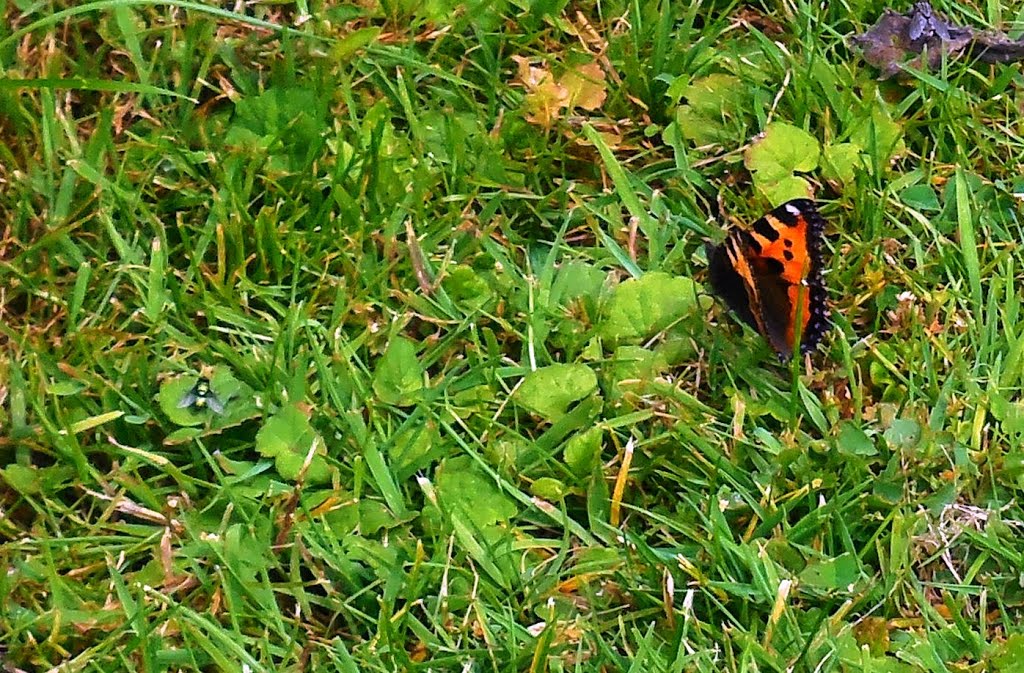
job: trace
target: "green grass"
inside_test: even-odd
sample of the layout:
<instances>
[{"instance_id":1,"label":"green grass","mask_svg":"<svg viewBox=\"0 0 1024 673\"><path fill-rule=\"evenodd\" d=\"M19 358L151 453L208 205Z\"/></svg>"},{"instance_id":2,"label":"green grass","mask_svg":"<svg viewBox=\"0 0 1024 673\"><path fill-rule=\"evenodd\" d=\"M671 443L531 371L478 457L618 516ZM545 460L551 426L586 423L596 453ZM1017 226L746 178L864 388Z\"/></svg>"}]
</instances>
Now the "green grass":
<instances>
[{"instance_id":1,"label":"green grass","mask_svg":"<svg viewBox=\"0 0 1024 673\"><path fill-rule=\"evenodd\" d=\"M991 67L952 60L940 70L881 83L843 39L877 19L882 2L770 3L763 33L737 21L740 3L272 3L244 5L245 13L185 2L109 0L85 4L3 3L0 37L0 661L8 670L117 671L1018 671L1024 649L1022 563L1024 317L1020 306L1024 79L1018 65ZM750 222L805 179L829 221L827 276L835 325L820 353L787 366L705 294L705 245L731 221ZM937 4L935 8L968 25L1008 28L1024 3ZM798 158L777 147L782 180L743 154L768 127L808 145ZM179 404L204 376L224 411ZM820 150L811 168L795 165Z\"/></svg>"}]
</instances>

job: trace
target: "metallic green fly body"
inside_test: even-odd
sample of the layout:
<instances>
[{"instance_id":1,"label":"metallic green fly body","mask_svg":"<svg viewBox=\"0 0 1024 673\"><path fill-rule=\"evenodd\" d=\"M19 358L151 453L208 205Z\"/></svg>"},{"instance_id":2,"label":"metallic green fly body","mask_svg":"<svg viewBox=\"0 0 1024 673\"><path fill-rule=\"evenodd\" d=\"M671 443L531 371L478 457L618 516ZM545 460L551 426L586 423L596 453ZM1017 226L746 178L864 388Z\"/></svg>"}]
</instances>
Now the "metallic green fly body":
<instances>
[{"instance_id":1,"label":"metallic green fly body","mask_svg":"<svg viewBox=\"0 0 1024 673\"><path fill-rule=\"evenodd\" d=\"M218 398L211 388L209 379L204 377L200 377L195 384L181 399L178 403L178 408L191 408L197 411L207 408L217 414L222 414L224 410L224 402Z\"/></svg>"}]
</instances>

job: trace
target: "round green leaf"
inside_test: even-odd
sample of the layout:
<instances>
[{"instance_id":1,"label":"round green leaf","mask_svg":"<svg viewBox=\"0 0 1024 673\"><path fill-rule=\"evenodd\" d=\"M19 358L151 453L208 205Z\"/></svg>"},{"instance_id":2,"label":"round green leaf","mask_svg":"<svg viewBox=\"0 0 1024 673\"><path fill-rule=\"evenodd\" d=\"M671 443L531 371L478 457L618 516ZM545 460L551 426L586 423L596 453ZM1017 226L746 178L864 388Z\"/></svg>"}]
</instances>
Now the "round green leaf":
<instances>
[{"instance_id":1,"label":"round green leaf","mask_svg":"<svg viewBox=\"0 0 1024 673\"><path fill-rule=\"evenodd\" d=\"M179 405L186 396L198 382L199 376L187 375L163 381L158 394L158 403L164 414L175 424L181 426L191 426L200 425L209 417L210 411L206 409L197 409L190 406L180 407Z\"/></svg>"},{"instance_id":2,"label":"round green leaf","mask_svg":"<svg viewBox=\"0 0 1024 673\"><path fill-rule=\"evenodd\" d=\"M693 81L686 89L684 96L694 110L704 115L714 118L721 118L722 114L731 112L740 108L746 98L748 90L743 81L734 76L720 73L715 73Z\"/></svg>"},{"instance_id":3,"label":"round green leaf","mask_svg":"<svg viewBox=\"0 0 1024 673\"><path fill-rule=\"evenodd\" d=\"M256 449L262 456L274 458L277 471L285 480L294 481L298 476L314 441L317 445L305 478L308 483L323 483L330 480L329 467L324 458L325 448L322 441L310 424L305 414L295 405L289 405L284 407L268 419L256 434Z\"/></svg>"},{"instance_id":4,"label":"round green leaf","mask_svg":"<svg viewBox=\"0 0 1024 673\"><path fill-rule=\"evenodd\" d=\"M809 182L802 177L790 175L777 181L764 183L755 179L756 186L772 205L779 205L793 199L813 197L813 191Z\"/></svg>"},{"instance_id":5,"label":"round green leaf","mask_svg":"<svg viewBox=\"0 0 1024 673\"><path fill-rule=\"evenodd\" d=\"M745 166L755 173L755 180L759 177L773 183L796 171L807 172L817 168L820 151L819 143L812 135L793 125L780 122L773 122L767 126L761 137L753 142L745 154Z\"/></svg>"},{"instance_id":6,"label":"round green leaf","mask_svg":"<svg viewBox=\"0 0 1024 673\"><path fill-rule=\"evenodd\" d=\"M70 396L78 394L89 386L85 383L75 380L64 380L51 383L47 388L48 393L58 396Z\"/></svg>"},{"instance_id":7,"label":"round green leaf","mask_svg":"<svg viewBox=\"0 0 1024 673\"><path fill-rule=\"evenodd\" d=\"M608 396L617 399L627 391L641 391L651 384L658 375L668 368L668 363L660 352L634 345L624 345L618 347L602 369L603 379L606 383L604 390Z\"/></svg>"},{"instance_id":8,"label":"round green leaf","mask_svg":"<svg viewBox=\"0 0 1024 673\"><path fill-rule=\"evenodd\" d=\"M823 174L825 178L847 185L852 184L855 179L856 171L861 165L861 148L853 143L826 144L823 153Z\"/></svg>"},{"instance_id":9,"label":"round green leaf","mask_svg":"<svg viewBox=\"0 0 1024 673\"><path fill-rule=\"evenodd\" d=\"M167 380L162 383L157 398L161 409L174 424L181 426L195 426L208 423L213 427L224 427L238 422L253 415L256 411L252 398L252 389L234 377L229 369L222 367L214 367L209 373L209 384L210 394L218 400L223 407L220 414L209 406L186 405L186 398L196 385L200 377L193 375L186 375Z\"/></svg>"},{"instance_id":10,"label":"round green leaf","mask_svg":"<svg viewBox=\"0 0 1024 673\"><path fill-rule=\"evenodd\" d=\"M435 489L446 508L455 509L472 521L478 527L488 526L501 521L506 521L516 514L517 508L514 501L498 489L493 479L482 473L469 456L460 456L445 462L438 470Z\"/></svg>"},{"instance_id":11,"label":"round green leaf","mask_svg":"<svg viewBox=\"0 0 1024 673\"><path fill-rule=\"evenodd\" d=\"M689 314L698 303L696 285L692 279L685 277L674 277L662 272L650 272L638 279L627 280L616 287L605 308L599 330L602 337L616 345L623 342L637 343L645 340L667 327L673 322Z\"/></svg>"},{"instance_id":12,"label":"round green leaf","mask_svg":"<svg viewBox=\"0 0 1024 673\"><path fill-rule=\"evenodd\" d=\"M869 456L878 454L874 443L862 429L855 424L850 422L843 422L841 426L837 442L837 447L840 453L845 455L860 456Z\"/></svg>"},{"instance_id":13,"label":"round green leaf","mask_svg":"<svg viewBox=\"0 0 1024 673\"><path fill-rule=\"evenodd\" d=\"M849 591L851 586L861 577L861 571L857 557L849 553L845 553L833 559L829 559L808 565L798 576L802 587L830 591L837 591L842 592Z\"/></svg>"},{"instance_id":14,"label":"round green leaf","mask_svg":"<svg viewBox=\"0 0 1024 673\"><path fill-rule=\"evenodd\" d=\"M295 405L289 405L284 407L268 419L258 432L256 438L256 450L265 457L272 457L288 452L305 454L316 435L307 418Z\"/></svg>"},{"instance_id":15,"label":"round green leaf","mask_svg":"<svg viewBox=\"0 0 1024 673\"><path fill-rule=\"evenodd\" d=\"M994 673L1018 673L1024 669L1024 634L1015 633L1008 636L1005 641L993 643L992 648L994 653L991 658Z\"/></svg>"},{"instance_id":16,"label":"round green leaf","mask_svg":"<svg viewBox=\"0 0 1024 673\"><path fill-rule=\"evenodd\" d=\"M298 479L306 459L306 454L286 452L275 455L275 467L278 473L284 480L292 482ZM331 476L330 468L324 457L320 455L314 455L305 473L304 481L308 484L324 484L330 482Z\"/></svg>"},{"instance_id":17,"label":"round green leaf","mask_svg":"<svg viewBox=\"0 0 1024 673\"><path fill-rule=\"evenodd\" d=\"M533 482L530 487L531 493L536 496L549 501L559 501L568 494L570 489L560 480L550 477L541 477Z\"/></svg>"},{"instance_id":18,"label":"round green leaf","mask_svg":"<svg viewBox=\"0 0 1024 673\"><path fill-rule=\"evenodd\" d=\"M902 137L902 128L899 123L893 121L883 107L873 106L870 112L854 124L850 136L850 142L858 146L865 152L873 156L873 164L879 166L886 166L892 157L900 155L906 152L906 145Z\"/></svg>"},{"instance_id":19,"label":"round green leaf","mask_svg":"<svg viewBox=\"0 0 1024 673\"><path fill-rule=\"evenodd\" d=\"M912 419L896 419L892 423L883 433L883 437L890 446L895 449L909 449L917 446L921 442L922 430L920 424Z\"/></svg>"},{"instance_id":20,"label":"round green leaf","mask_svg":"<svg viewBox=\"0 0 1024 673\"><path fill-rule=\"evenodd\" d=\"M453 301L472 309L482 308L491 298L493 293L490 287L484 279L480 277L472 267L465 265L459 265L451 269L443 281L442 285Z\"/></svg>"},{"instance_id":21,"label":"round green leaf","mask_svg":"<svg viewBox=\"0 0 1024 673\"><path fill-rule=\"evenodd\" d=\"M582 364L555 364L535 370L527 375L515 394L515 401L527 409L551 421L556 421L565 414L570 404L591 395L597 388L597 377L593 370Z\"/></svg>"},{"instance_id":22,"label":"round green leaf","mask_svg":"<svg viewBox=\"0 0 1024 673\"><path fill-rule=\"evenodd\" d=\"M601 427L595 426L576 434L567 441L563 452L564 460L573 473L579 477L585 477L592 473L599 461L602 448L603 431Z\"/></svg>"},{"instance_id":23,"label":"round green leaf","mask_svg":"<svg viewBox=\"0 0 1024 673\"><path fill-rule=\"evenodd\" d=\"M0 469L0 477L9 486L22 495L33 495L40 492L40 471L36 468L12 463L4 469Z\"/></svg>"},{"instance_id":24,"label":"round green leaf","mask_svg":"<svg viewBox=\"0 0 1024 673\"><path fill-rule=\"evenodd\" d=\"M936 212L941 210L942 206L934 189L929 184L919 184L907 188L900 192L899 196L901 201L905 204L919 211L925 211Z\"/></svg>"},{"instance_id":25,"label":"round green leaf","mask_svg":"<svg viewBox=\"0 0 1024 673\"><path fill-rule=\"evenodd\" d=\"M424 370L417 356L415 344L404 337L394 337L377 363L372 384L374 392L382 402L399 406L407 406L417 403L424 386Z\"/></svg>"},{"instance_id":26,"label":"round green leaf","mask_svg":"<svg viewBox=\"0 0 1024 673\"><path fill-rule=\"evenodd\" d=\"M593 265L577 261L570 261L560 267L551 286L549 297L550 305L564 305L579 297L585 297L596 300L602 289L606 278L606 273Z\"/></svg>"}]
</instances>

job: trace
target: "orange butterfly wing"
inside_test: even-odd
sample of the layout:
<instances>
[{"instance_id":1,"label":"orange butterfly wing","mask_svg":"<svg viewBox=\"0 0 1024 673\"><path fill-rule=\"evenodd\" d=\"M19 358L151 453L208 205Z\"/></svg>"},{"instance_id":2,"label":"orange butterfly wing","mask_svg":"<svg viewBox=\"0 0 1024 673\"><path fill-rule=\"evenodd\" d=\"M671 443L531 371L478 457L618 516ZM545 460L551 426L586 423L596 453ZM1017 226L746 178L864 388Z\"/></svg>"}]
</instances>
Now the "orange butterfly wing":
<instances>
[{"instance_id":1,"label":"orange butterfly wing","mask_svg":"<svg viewBox=\"0 0 1024 673\"><path fill-rule=\"evenodd\" d=\"M758 220L747 230L732 230L722 244L709 249L709 274L712 288L741 319L763 335L784 361L791 357L799 334L801 352L808 352L817 347L829 326L826 288L822 276L822 242L825 224L812 200L796 199L779 206Z\"/></svg>"}]
</instances>

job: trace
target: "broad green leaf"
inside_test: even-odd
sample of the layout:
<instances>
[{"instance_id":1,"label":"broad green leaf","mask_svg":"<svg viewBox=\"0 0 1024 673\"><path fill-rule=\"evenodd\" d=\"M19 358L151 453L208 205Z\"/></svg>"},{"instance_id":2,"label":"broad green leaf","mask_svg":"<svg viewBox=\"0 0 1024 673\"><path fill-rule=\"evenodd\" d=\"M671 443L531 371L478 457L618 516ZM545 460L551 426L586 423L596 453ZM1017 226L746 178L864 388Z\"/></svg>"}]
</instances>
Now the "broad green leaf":
<instances>
[{"instance_id":1,"label":"broad green leaf","mask_svg":"<svg viewBox=\"0 0 1024 673\"><path fill-rule=\"evenodd\" d=\"M748 88L739 78L727 74L715 73L695 80L686 87L684 96L693 110L705 116L721 118L721 116L739 108L746 99Z\"/></svg>"},{"instance_id":2,"label":"broad green leaf","mask_svg":"<svg viewBox=\"0 0 1024 673\"><path fill-rule=\"evenodd\" d=\"M847 553L832 559L808 565L798 576L801 586L805 588L812 588L829 591L847 591L861 576L859 564L855 555Z\"/></svg>"},{"instance_id":3,"label":"broad green leaf","mask_svg":"<svg viewBox=\"0 0 1024 673\"><path fill-rule=\"evenodd\" d=\"M382 402L399 406L410 406L418 401L424 386L424 370L417 356L415 345L408 339L399 336L393 338L382 356L377 362L372 386L375 393Z\"/></svg>"},{"instance_id":4,"label":"broad green leaf","mask_svg":"<svg viewBox=\"0 0 1024 673\"><path fill-rule=\"evenodd\" d=\"M812 135L793 125L781 122L773 122L767 126L761 137L754 141L745 153L745 166L755 173L755 178L769 182L777 181L796 171L807 172L817 168L820 151L819 143Z\"/></svg>"},{"instance_id":5,"label":"broad green leaf","mask_svg":"<svg viewBox=\"0 0 1024 673\"><path fill-rule=\"evenodd\" d=\"M469 410L482 411L488 409L490 404L495 400L495 393L492 387L486 384L482 384L452 393L450 399L452 405L458 407Z\"/></svg>"},{"instance_id":6,"label":"broad green leaf","mask_svg":"<svg viewBox=\"0 0 1024 673\"><path fill-rule=\"evenodd\" d=\"M33 495L41 491L40 478L41 474L39 469L34 467L24 466L15 463L9 465L5 468L0 470L0 479L16 491L24 495Z\"/></svg>"},{"instance_id":7,"label":"broad green leaf","mask_svg":"<svg viewBox=\"0 0 1024 673\"><path fill-rule=\"evenodd\" d=\"M515 434L507 434L488 442L485 451L485 456L490 464L503 471L509 472L528 458L534 451L534 444Z\"/></svg>"},{"instance_id":8,"label":"broad green leaf","mask_svg":"<svg viewBox=\"0 0 1024 673\"><path fill-rule=\"evenodd\" d=\"M500 491L492 478L482 472L469 456L460 456L444 462L438 469L436 480L436 489L439 497L444 506L460 512L478 527L484 527L500 522L506 521L516 514L517 508L514 500Z\"/></svg>"},{"instance_id":9,"label":"broad green leaf","mask_svg":"<svg viewBox=\"0 0 1024 673\"><path fill-rule=\"evenodd\" d=\"M599 463L602 449L603 435L603 429L597 425L573 436L566 442L563 452L564 459L568 467L580 478L588 476Z\"/></svg>"},{"instance_id":10,"label":"broad green leaf","mask_svg":"<svg viewBox=\"0 0 1024 673\"><path fill-rule=\"evenodd\" d=\"M360 518L359 503L349 500L342 504L330 508L325 511L323 516L325 522L332 532L340 538L354 534L361 523Z\"/></svg>"},{"instance_id":11,"label":"broad green leaf","mask_svg":"<svg viewBox=\"0 0 1024 673\"><path fill-rule=\"evenodd\" d=\"M605 271L590 264L578 261L571 261L560 266L557 271L551 284L547 299L544 303L554 318L548 338L549 347L570 352L578 352L583 346L586 340L594 335L588 318L596 315L600 300L606 291L608 275Z\"/></svg>"},{"instance_id":12,"label":"broad green leaf","mask_svg":"<svg viewBox=\"0 0 1024 673\"><path fill-rule=\"evenodd\" d=\"M826 144L823 151L822 164L822 173L825 178L846 185L850 185L854 183L857 169L861 168L861 149L858 145L851 143Z\"/></svg>"},{"instance_id":13,"label":"broad green leaf","mask_svg":"<svg viewBox=\"0 0 1024 673\"><path fill-rule=\"evenodd\" d=\"M419 425L404 430L390 440L388 447L388 460L399 479L405 479L428 466L443 455L443 446L439 441L436 429L429 425Z\"/></svg>"},{"instance_id":14,"label":"broad green leaf","mask_svg":"<svg viewBox=\"0 0 1024 673\"><path fill-rule=\"evenodd\" d=\"M695 342L700 342L693 337L698 334L698 330L692 328L688 330L671 330L661 342L655 345L654 349L659 359L671 367L690 363L697 354L697 346ZM697 298L700 307L707 309L714 300L709 295L702 295Z\"/></svg>"},{"instance_id":15,"label":"broad green leaf","mask_svg":"<svg viewBox=\"0 0 1024 673\"><path fill-rule=\"evenodd\" d=\"M801 177L793 175L795 171L807 172L817 168L820 148L816 139L805 131L792 125L775 121L767 127L761 137L754 141L745 153L745 164L752 172L756 187L774 206L795 198L807 198L813 196L811 185Z\"/></svg>"},{"instance_id":16,"label":"broad green leaf","mask_svg":"<svg viewBox=\"0 0 1024 673\"><path fill-rule=\"evenodd\" d=\"M399 521L385 504L376 500L368 499L361 499L358 506L360 534L374 536L381 530L397 525Z\"/></svg>"},{"instance_id":17,"label":"broad green leaf","mask_svg":"<svg viewBox=\"0 0 1024 673\"><path fill-rule=\"evenodd\" d=\"M242 524L238 523L228 527L222 539L224 558L232 568L251 580L255 571L268 566L267 551L267 540L261 539L259 535L253 535L253 531Z\"/></svg>"},{"instance_id":18,"label":"broad green leaf","mask_svg":"<svg viewBox=\"0 0 1024 673\"><path fill-rule=\"evenodd\" d=\"M597 377L593 370L582 364L555 364L529 372L515 394L515 401L527 409L551 421L557 421L565 414L570 404L591 395L597 388Z\"/></svg>"},{"instance_id":19,"label":"broad green leaf","mask_svg":"<svg viewBox=\"0 0 1024 673\"><path fill-rule=\"evenodd\" d=\"M617 399L629 391L639 394L643 394L656 377L669 367L662 353L635 345L624 345L616 348L611 358L603 369L604 390L609 397Z\"/></svg>"},{"instance_id":20,"label":"broad green leaf","mask_svg":"<svg viewBox=\"0 0 1024 673\"><path fill-rule=\"evenodd\" d=\"M235 601L244 595L265 610L269 611L274 609L274 593L270 586L259 579L266 571L270 564L268 556L269 540L266 531L253 531L252 527L235 524L227 528L222 540L223 559L230 571L225 573L226 578L225 589L229 592L235 592Z\"/></svg>"},{"instance_id":21,"label":"broad green leaf","mask_svg":"<svg viewBox=\"0 0 1024 673\"><path fill-rule=\"evenodd\" d=\"M868 456L877 454L877 449L874 443L860 427L853 423L847 421L842 423L837 441L837 447L840 453L845 455L860 456Z\"/></svg>"},{"instance_id":22,"label":"broad green leaf","mask_svg":"<svg viewBox=\"0 0 1024 673\"><path fill-rule=\"evenodd\" d=\"M324 457L326 451L322 440L310 424L306 415L295 405L289 405L284 407L267 420L256 434L256 449L262 456L274 458L277 471L285 480L294 481L300 473L310 449L314 447L314 454L305 475L305 481L312 484L323 483L330 480L330 469Z\"/></svg>"},{"instance_id":23,"label":"broad green leaf","mask_svg":"<svg viewBox=\"0 0 1024 673\"><path fill-rule=\"evenodd\" d=\"M590 264L578 261L571 261L561 266L558 270L550 290L549 299L552 305L565 305L570 301L579 297L585 297L596 301L602 289L607 276L602 270Z\"/></svg>"},{"instance_id":24,"label":"broad green leaf","mask_svg":"<svg viewBox=\"0 0 1024 673\"><path fill-rule=\"evenodd\" d=\"M919 423L911 419L896 419L892 423L883 433L883 437L890 447L897 450L902 449L909 449L918 445L921 439L922 431Z\"/></svg>"},{"instance_id":25,"label":"broad green leaf","mask_svg":"<svg viewBox=\"0 0 1024 673\"><path fill-rule=\"evenodd\" d=\"M681 74L677 76L666 73L663 73L654 79L669 85L663 94L668 100L671 105L678 105L687 93L688 89L692 82L689 76L685 74Z\"/></svg>"},{"instance_id":26,"label":"broad green leaf","mask_svg":"<svg viewBox=\"0 0 1024 673\"><path fill-rule=\"evenodd\" d=\"M188 426L201 425L208 417L211 412L207 409L196 409L190 406L179 406L196 384L200 377L194 376L183 376L164 381L160 388L158 395L158 401L161 409L172 422L180 426Z\"/></svg>"},{"instance_id":27,"label":"broad green leaf","mask_svg":"<svg viewBox=\"0 0 1024 673\"><path fill-rule=\"evenodd\" d=\"M688 105L681 105L676 109L675 121L666 128L665 134L677 133L678 137L699 146L728 142L733 136L733 132L725 127L721 121L704 116ZM666 136L665 140L669 145L673 142L672 138Z\"/></svg>"},{"instance_id":28,"label":"broad green leaf","mask_svg":"<svg viewBox=\"0 0 1024 673\"><path fill-rule=\"evenodd\" d=\"M615 349L610 362L610 367L606 370L612 374L614 380L620 381L626 378L637 379L650 379L660 373L668 366L661 354L653 350L634 345L623 345Z\"/></svg>"},{"instance_id":29,"label":"broad green leaf","mask_svg":"<svg viewBox=\"0 0 1024 673\"><path fill-rule=\"evenodd\" d=\"M334 41L331 52L330 61L335 62L346 62L355 54L362 51L375 42L382 29L378 26L371 26L352 31Z\"/></svg>"},{"instance_id":30,"label":"broad green leaf","mask_svg":"<svg viewBox=\"0 0 1024 673\"><path fill-rule=\"evenodd\" d=\"M164 438L163 443L168 446L187 443L193 439L203 435L203 429L195 427L182 427L171 432Z\"/></svg>"},{"instance_id":31,"label":"broad green leaf","mask_svg":"<svg viewBox=\"0 0 1024 673\"><path fill-rule=\"evenodd\" d=\"M934 212L941 210L942 206L934 189L929 184L921 184L908 187L900 192L899 197L903 203L919 211Z\"/></svg>"},{"instance_id":32,"label":"broad green leaf","mask_svg":"<svg viewBox=\"0 0 1024 673\"><path fill-rule=\"evenodd\" d=\"M257 433L256 440L256 450L265 457L273 457L285 452L296 452L308 449L316 435L306 415L295 405L287 405L281 409L267 420Z\"/></svg>"},{"instance_id":33,"label":"broad green leaf","mask_svg":"<svg viewBox=\"0 0 1024 673\"><path fill-rule=\"evenodd\" d=\"M736 131L745 122L743 118L749 115L753 91L749 83L729 74L715 73L688 83L682 78L677 79L672 88L680 92L674 95L686 100L685 104L679 105L676 109L674 125L680 137L698 145L728 142L735 137Z\"/></svg>"},{"instance_id":34,"label":"broad green leaf","mask_svg":"<svg viewBox=\"0 0 1024 673\"><path fill-rule=\"evenodd\" d=\"M260 93L241 98L235 105L235 115L224 137L224 142L250 153L254 147L271 152L267 168L288 173L302 170L323 142L322 133L324 117L327 111L326 102L319 97L315 87L287 86L274 86Z\"/></svg>"},{"instance_id":35,"label":"broad green leaf","mask_svg":"<svg viewBox=\"0 0 1024 673\"><path fill-rule=\"evenodd\" d=\"M458 265L449 271L442 282L442 286L454 302L472 309L483 307L492 297L493 293L490 287L484 279L480 277L474 269L465 265Z\"/></svg>"},{"instance_id":36,"label":"broad green leaf","mask_svg":"<svg viewBox=\"0 0 1024 673\"><path fill-rule=\"evenodd\" d=\"M1015 633L1008 636L1005 641L993 647L996 653L991 660L993 673L1024 673L1024 634Z\"/></svg>"},{"instance_id":37,"label":"broad green leaf","mask_svg":"<svg viewBox=\"0 0 1024 673\"><path fill-rule=\"evenodd\" d=\"M86 383L80 381L68 379L52 383L47 386L47 392L57 396L67 396L76 395L88 387Z\"/></svg>"},{"instance_id":38,"label":"broad green leaf","mask_svg":"<svg viewBox=\"0 0 1024 673\"><path fill-rule=\"evenodd\" d=\"M651 272L637 279L626 280L617 286L604 309L598 332L614 346L623 343L638 343L647 339L693 311L698 304L696 283L688 277L674 277L662 272Z\"/></svg>"},{"instance_id":39,"label":"broad green leaf","mask_svg":"<svg viewBox=\"0 0 1024 673\"><path fill-rule=\"evenodd\" d=\"M813 190L811 184L803 178L795 175L790 175L773 182L757 182L757 188L772 205L779 205L793 199L813 197Z\"/></svg>"},{"instance_id":40,"label":"broad green leaf","mask_svg":"<svg viewBox=\"0 0 1024 673\"><path fill-rule=\"evenodd\" d=\"M306 453L301 454L294 452L284 452L275 456L275 468L284 480L291 482L297 480L301 472L306 459ZM323 484L329 482L331 478L331 472L330 467L322 455L317 453L312 456L303 481L308 484Z\"/></svg>"},{"instance_id":41,"label":"broad green leaf","mask_svg":"<svg viewBox=\"0 0 1024 673\"><path fill-rule=\"evenodd\" d=\"M530 486L530 493L545 500L557 502L561 500L568 494L570 489L560 480L550 477L541 477L533 482Z\"/></svg>"},{"instance_id":42,"label":"broad green leaf","mask_svg":"<svg viewBox=\"0 0 1024 673\"><path fill-rule=\"evenodd\" d=\"M850 142L857 145L865 152L872 156L874 166L886 166L893 157L901 155L906 152L906 146L902 138L902 127L896 122L891 119L885 109L879 106L872 106L869 114L860 118L854 125L850 135Z\"/></svg>"},{"instance_id":43,"label":"broad green leaf","mask_svg":"<svg viewBox=\"0 0 1024 673\"><path fill-rule=\"evenodd\" d=\"M992 404L993 415L999 421L1004 432L1014 435L1024 433L1024 402L1017 401L1013 402L1002 400L1000 404ZM993 401L998 400L1000 396L992 395Z\"/></svg>"},{"instance_id":44,"label":"broad green leaf","mask_svg":"<svg viewBox=\"0 0 1024 673\"><path fill-rule=\"evenodd\" d=\"M229 369L215 366L209 376L209 392L224 407L219 413L210 406L199 406L187 403L189 395L201 377L194 375L186 375L166 380L162 384L158 393L158 402L161 409L174 424L181 426L195 426L207 423L218 428L234 424L253 415L255 408L252 398L253 392L249 386L236 379Z\"/></svg>"},{"instance_id":45,"label":"broad green leaf","mask_svg":"<svg viewBox=\"0 0 1024 673\"><path fill-rule=\"evenodd\" d=\"M803 555L790 541L783 538L773 538L765 542L765 552L769 558L792 573L798 572L804 569L808 565Z\"/></svg>"}]
</instances>

